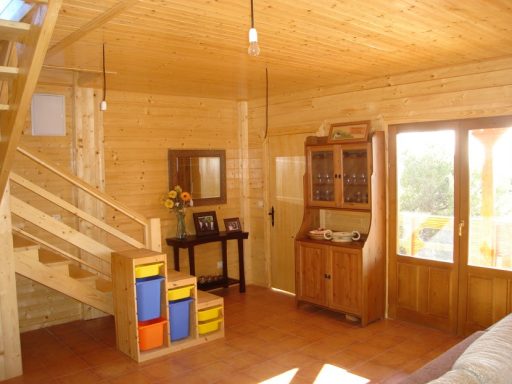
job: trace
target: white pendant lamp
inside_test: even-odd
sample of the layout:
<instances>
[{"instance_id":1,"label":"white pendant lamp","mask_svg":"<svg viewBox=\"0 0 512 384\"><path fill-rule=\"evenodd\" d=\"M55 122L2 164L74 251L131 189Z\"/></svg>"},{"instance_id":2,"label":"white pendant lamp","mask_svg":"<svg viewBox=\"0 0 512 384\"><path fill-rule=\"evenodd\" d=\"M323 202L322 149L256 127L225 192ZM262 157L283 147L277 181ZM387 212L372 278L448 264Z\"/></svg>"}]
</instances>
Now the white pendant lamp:
<instances>
[{"instance_id":1,"label":"white pendant lamp","mask_svg":"<svg viewBox=\"0 0 512 384\"><path fill-rule=\"evenodd\" d=\"M253 0L251 0L251 27L249 31L249 43L248 54L251 56L258 56L260 52L260 49L258 43L258 35L257 31L254 26L254 17Z\"/></svg>"}]
</instances>

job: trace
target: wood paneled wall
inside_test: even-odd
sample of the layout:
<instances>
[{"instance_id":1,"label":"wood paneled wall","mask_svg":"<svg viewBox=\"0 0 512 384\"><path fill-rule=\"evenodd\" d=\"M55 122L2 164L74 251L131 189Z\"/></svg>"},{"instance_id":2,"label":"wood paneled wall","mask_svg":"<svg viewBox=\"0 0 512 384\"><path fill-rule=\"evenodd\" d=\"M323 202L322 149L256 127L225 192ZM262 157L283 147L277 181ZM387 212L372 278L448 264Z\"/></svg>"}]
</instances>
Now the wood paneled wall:
<instances>
[{"instance_id":1,"label":"wood paneled wall","mask_svg":"<svg viewBox=\"0 0 512 384\"><path fill-rule=\"evenodd\" d=\"M189 232L194 233L192 212L216 210L220 230L224 229L223 218L232 217L241 217L241 199L240 182L241 172L238 104L234 101L121 92L109 92L108 101L108 110L104 115L104 140L106 192L147 217L160 217L162 225L163 248L170 256L171 252L163 240L167 237L175 237L176 221L174 214L163 207L161 199L168 190L168 149L226 149L227 204L222 205L193 207L187 210L186 225ZM221 261L219 244L202 245L196 249L196 275L220 274L221 270L217 269L217 261ZM130 234L136 228L111 212L107 212L107 221ZM238 276L237 269L236 246L228 242L228 266L231 276ZM188 260L186 251L182 251L179 261L183 271L188 271Z\"/></svg>"},{"instance_id":2,"label":"wood paneled wall","mask_svg":"<svg viewBox=\"0 0 512 384\"><path fill-rule=\"evenodd\" d=\"M284 94L276 96L272 96L272 83L269 84L270 94L268 135L287 135L301 132L327 134L329 123L371 120L373 129L386 131L389 124L419 121L425 121L511 114L512 110L512 57L495 60L386 77L344 86L316 89L306 92ZM251 151L255 165L263 160L265 151L264 129L265 125L265 99L249 101L249 123L251 135ZM265 169L256 166L250 173L250 183L264 187ZM260 210L254 209L251 214L253 225L253 236L260 236L254 229L263 227L266 217ZM261 257L252 264L253 271L264 271L267 257ZM254 188L252 198L256 201L261 192ZM340 77L344 69L340 68Z\"/></svg>"}]
</instances>

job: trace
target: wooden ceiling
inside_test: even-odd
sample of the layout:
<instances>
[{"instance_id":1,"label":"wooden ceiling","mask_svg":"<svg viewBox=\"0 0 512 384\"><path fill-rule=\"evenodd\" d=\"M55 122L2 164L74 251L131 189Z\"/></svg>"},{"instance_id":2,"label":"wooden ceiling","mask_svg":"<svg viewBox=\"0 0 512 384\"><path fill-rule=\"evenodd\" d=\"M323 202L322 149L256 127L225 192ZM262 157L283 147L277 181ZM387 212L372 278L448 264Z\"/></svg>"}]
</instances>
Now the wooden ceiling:
<instances>
[{"instance_id":1,"label":"wooden ceiling","mask_svg":"<svg viewBox=\"0 0 512 384\"><path fill-rule=\"evenodd\" d=\"M250 57L247 53L250 18L250 0L64 0L51 45L55 46L45 60L48 65L95 70L101 69L102 42L106 44L107 70L116 73L107 75L108 89L244 100L265 96L265 68L268 68L270 94L277 94L356 82L401 73L473 62L512 55L512 1L508 0L314 0L254 0L255 24L259 34L261 53L259 57Z\"/></svg>"}]
</instances>

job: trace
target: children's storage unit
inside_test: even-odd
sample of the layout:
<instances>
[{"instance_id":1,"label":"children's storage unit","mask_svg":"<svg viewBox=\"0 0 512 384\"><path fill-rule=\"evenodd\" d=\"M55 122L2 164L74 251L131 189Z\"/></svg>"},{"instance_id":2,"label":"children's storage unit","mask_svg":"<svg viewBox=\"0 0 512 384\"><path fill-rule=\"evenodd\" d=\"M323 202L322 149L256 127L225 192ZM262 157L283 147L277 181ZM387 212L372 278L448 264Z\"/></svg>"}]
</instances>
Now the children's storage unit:
<instances>
[{"instance_id":1,"label":"children's storage unit","mask_svg":"<svg viewBox=\"0 0 512 384\"><path fill-rule=\"evenodd\" d=\"M117 348L135 360L141 362L167 354L170 349L168 318L168 309L166 291L167 272L166 267L166 255L164 254L143 249L112 253L112 275Z\"/></svg>"},{"instance_id":2,"label":"children's storage unit","mask_svg":"<svg viewBox=\"0 0 512 384\"><path fill-rule=\"evenodd\" d=\"M112 267L114 306L117 348L138 362L142 362L224 336L224 325L223 298L206 292L197 291L197 277L172 270L168 272L165 254L143 249L112 253Z\"/></svg>"}]
</instances>

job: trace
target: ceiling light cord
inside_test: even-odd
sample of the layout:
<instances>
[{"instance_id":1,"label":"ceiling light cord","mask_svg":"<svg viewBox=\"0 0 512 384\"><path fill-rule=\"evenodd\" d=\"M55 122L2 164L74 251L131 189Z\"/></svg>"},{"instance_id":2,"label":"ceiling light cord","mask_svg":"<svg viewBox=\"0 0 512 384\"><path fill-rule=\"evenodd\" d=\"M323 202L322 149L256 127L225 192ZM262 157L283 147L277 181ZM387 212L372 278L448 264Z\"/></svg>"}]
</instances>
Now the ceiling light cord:
<instances>
[{"instance_id":1,"label":"ceiling light cord","mask_svg":"<svg viewBox=\"0 0 512 384\"><path fill-rule=\"evenodd\" d=\"M260 49L258 43L258 35L257 31L254 26L254 9L253 0L251 0L251 27L249 31L249 41L248 54L251 56L258 56L260 52Z\"/></svg>"},{"instance_id":2,"label":"ceiling light cord","mask_svg":"<svg viewBox=\"0 0 512 384\"><path fill-rule=\"evenodd\" d=\"M102 57L102 61L103 81L103 96L102 100L100 104L100 110L103 111L107 110L106 93L107 92L106 87L106 70L105 49L105 44L103 43Z\"/></svg>"},{"instance_id":3,"label":"ceiling light cord","mask_svg":"<svg viewBox=\"0 0 512 384\"><path fill-rule=\"evenodd\" d=\"M254 28L254 11L253 0L251 0L251 28Z\"/></svg>"}]
</instances>

